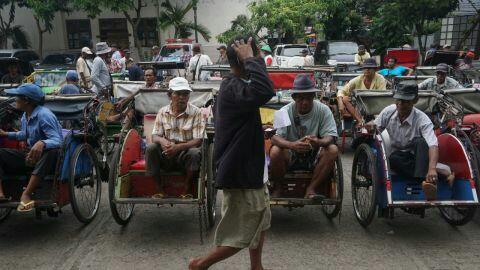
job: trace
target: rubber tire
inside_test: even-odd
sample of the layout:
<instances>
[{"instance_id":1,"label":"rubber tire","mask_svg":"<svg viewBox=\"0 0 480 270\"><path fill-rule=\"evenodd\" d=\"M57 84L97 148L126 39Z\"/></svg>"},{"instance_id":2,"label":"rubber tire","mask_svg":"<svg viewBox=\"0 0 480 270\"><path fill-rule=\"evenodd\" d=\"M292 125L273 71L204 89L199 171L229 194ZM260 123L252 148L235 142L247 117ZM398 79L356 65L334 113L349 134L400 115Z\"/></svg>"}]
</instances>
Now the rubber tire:
<instances>
[{"instance_id":1,"label":"rubber tire","mask_svg":"<svg viewBox=\"0 0 480 270\"><path fill-rule=\"evenodd\" d=\"M0 209L0 223L1 223L7 219L11 213L13 209L11 208L4 208Z\"/></svg>"},{"instance_id":2,"label":"rubber tire","mask_svg":"<svg viewBox=\"0 0 480 270\"><path fill-rule=\"evenodd\" d=\"M89 144L83 143L76 147L70 163L69 187L70 191L70 200L72 209L77 219L82 223L87 224L91 222L95 217L98 211L100 204L101 196L102 182L100 168L95 151L93 149ZM87 151L88 154L93 162L97 175L96 179L94 180L96 185L96 189L95 206L91 213L87 216L84 216L81 212L75 197L75 180L74 173L75 175L76 162L79 156L83 151Z\"/></svg>"},{"instance_id":3,"label":"rubber tire","mask_svg":"<svg viewBox=\"0 0 480 270\"><path fill-rule=\"evenodd\" d=\"M344 185L343 172L343 168L340 156L338 156L336 162L336 170L337 186L336 184L338 197L337 199L340 199L340 202L336 204L332 207L333 206L323 206L322 209L327 218L332 219L336 217L341 212L342 208L343 197Z\"/></svg>"},{"instance_id":4,"label":"rubber tire","mask_svg":"<svg viewBox=\"0 0 480 270\"><path fill-rule=\"evenodd\" d=\"M213 228L216 222L216 206L217 190L215 186L215 176L216 176L214 160L214 144L213 142L208 145L207 159L208 157L207 166L206 191L207 207L207 212L208 226L210 229Z\"/></svg>"},{"instance_id":5,"label":"rubber tire","mask_svg":"<svg viewBox=\"0 0 480 270\"><path fill-rule=\"evenodd\" d=\"M376 201L376 196L378 181L378 177L376 167L377 162L376 157L368 144L364 143L359 145L354 155L352 166L352 176L351 180L352 190L352 198L354 213L358 221L363 227L367 227L372 221L375 215L376 210L377 206ZM355 186L355 175L356 177L358 167L357 166L359 156L363 151L369 161L369 170L371 174L372 179L371 183L372 193L370 200L370 207L368 210L368 214L366 217L362 217L358 208L359 206L357 200L357 194Z\"/></svg>"},{"instance_id":6,"label":"rubber tire","mask_svg":"<svg viewBox=\"0 0 480 270\"><path fill-rule=\"evenodd\" d=\"M121 146L119 145L114 152L112 161L113 161L112 167L110 170L108 187L109 195L109 203L112 215L115 221L120 225L124 226L128 224L133 214L134 209L134 205L132 203L130 211L127 217L121 217L117 209L117 204L113 202L115 194L115 184L117 178L117 174L120 158Z\"/></svg>"}]
</instances>

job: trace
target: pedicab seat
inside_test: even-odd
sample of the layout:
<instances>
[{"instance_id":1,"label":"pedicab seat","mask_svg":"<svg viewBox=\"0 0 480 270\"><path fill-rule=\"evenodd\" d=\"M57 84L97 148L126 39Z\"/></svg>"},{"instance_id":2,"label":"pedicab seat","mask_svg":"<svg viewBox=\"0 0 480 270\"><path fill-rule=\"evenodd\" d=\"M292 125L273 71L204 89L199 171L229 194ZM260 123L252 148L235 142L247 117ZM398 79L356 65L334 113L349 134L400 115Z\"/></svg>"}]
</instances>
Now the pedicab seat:
<instances>
[{"instance_id":1,"label":"pedicab seat","mask_svg":"<svg viewBox=\"0 0 480 270\"><path fill-rule=\"evenodd\" d=\"M467 88L463 89L448 89L443 91L450 96L463 107L463 112L465 115L469 114L473 114L480 113L480 90L473 88Z\"/></svg>"},{"instance_id":2,"label":"pedicab seat","mask_svg":"<svg viewBox=\"0 0 480 270\"><path fill-rule=\"evenodd\" d=\"M139 171L145 171L146 169L146 163L144 159L141 160L134 163L130 166L130 170Z\"/></svg>"}]
</instances>

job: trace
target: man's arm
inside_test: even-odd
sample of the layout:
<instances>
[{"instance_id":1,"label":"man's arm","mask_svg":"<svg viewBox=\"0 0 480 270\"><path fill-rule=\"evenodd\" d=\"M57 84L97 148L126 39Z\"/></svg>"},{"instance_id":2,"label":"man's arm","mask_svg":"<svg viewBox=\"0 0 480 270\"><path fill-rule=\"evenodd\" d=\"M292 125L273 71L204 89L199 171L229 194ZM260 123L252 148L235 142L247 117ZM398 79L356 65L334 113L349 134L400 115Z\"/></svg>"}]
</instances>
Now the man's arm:
<instances>
[{"instance_id":1,"label":"man's arm","mask_svg":"<svg viewBox=\"0 0 480 270\"><path fill-rule=\"evenodd\" d=\"M359 64L361 62L360 57L361 56L357 53L358 54L355 54L354 62L357 64Z\"/></svg>"},{"instance_id":2,"label":"man's arm","mask_svg":"<svg viewBox=\"0 0 480 270\"><path fill-rule=\"evenodd\" d=\"M429 147L429 165L428 172L426 178L427 182L436 182L437 178L437 168L438 159L439 155L438 146L433 146Z\"/></svg>"},{"instance_id":3,"label":"man's arm","mask_svg":"<svg viewBox=\"0 0 480 270\"><path fill-rule=\"evenodd\" d=\"M48 139L42 140L45 144L44 148L49 149L60 148L62 143L62 138L61 136L58 132L58 123L56 119L55 119L53 115L51 116L44 115L43 120L40 120L40 127L47 138Z\"/></svg>"},{"instance_id":4,"label":"man's arm","mask_svg":"<svg viewBox=\"0 0 480 270\"><path fill-rule=\"evenodd\" d=\"M271 139L272 145L278 146L279 147L283 149L288 149L292 150L296 152L304 153L309 151L313 149L313 145L308 142L306 142L306 139L303 139L296 141L291 142L284 138L278 135L274 135Z\"/></svg>"},{"instance_id":5,"label":"man's arm","mask_svg":"<svg viewBox=\"0 0 480 270\"><path fill-rule=\"evenodd\" d=\"M428 88L429 83L431 80L432 79L427 79L425 80L419 84L418 85L419 90L427 90Z\"/></svg>"}]
</instances>

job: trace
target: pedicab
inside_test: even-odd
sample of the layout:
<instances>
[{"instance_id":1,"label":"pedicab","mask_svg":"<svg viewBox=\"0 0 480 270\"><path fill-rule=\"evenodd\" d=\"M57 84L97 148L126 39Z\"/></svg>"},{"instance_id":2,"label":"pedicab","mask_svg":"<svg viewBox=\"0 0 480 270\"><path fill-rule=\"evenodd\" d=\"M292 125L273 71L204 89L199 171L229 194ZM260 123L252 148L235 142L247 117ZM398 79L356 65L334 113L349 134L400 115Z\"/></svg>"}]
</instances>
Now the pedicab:
<instances>
[{"instance_id":1,"label":"pedicab","mask_svg":"<svg viewBox=\"0 0 480 270\"><path fill-rule=\"evenodd\" d=\"M394 77L393 80L393 87L391 88L395 89L395 86L403 82L408 83L420 84L421 83L426 80L431 78L435 78L435 76L419 75L420 76L415 75L413 76L402 76Z\"/></svg>"},{"instance_id":2,"label":"pedicab","mask_svg":"<svg viewBox=\"0 0 480 270\"><path fill-rule=\"evenodd\" d=\"M164 199L151 197L158 192L154 178L146 175L145 150L147 144L151 143L151 135L158 110L162 107L170 103L167 93L169 89L163 88L161 89L141 89L134 102L136 111L143 114L143 127L137 128L123 128L119 140L119 144L114 153L112 159L113 165L110 171L109 182L109 202L112 215L119 225L127 225L131 219L134 211L134 206L139 204L158 205L188 205L197 206L200 225L200 234L203 242L203 229L214 227L216 211L215 207L216 201L216 190L214 186L213 143L213 131L211 125L207 125L206 133L201 147L202 160L199 172L194 182L190 184L190 190L186 190L186 174L182 169L162 172L161 177L165 195ZM213 98L212 92L219 88L219 83L197 83L192 85L193 91L190 95L190 102L199 107L203 107L211 102ZM194 198L181 198L181 194L192 194ZM207 114L209 114L209 108L206 108Z\"/></svg>"},{"instance_id":3,"label":"pedicab","mask_svg":"<svg viewBox=\"0 0 480 270\"><path fill-rule=\"evenodd\" d=\"M354 212L358 222L366 228L372 221L378 209L378 217L394 219L394 210L400 208L409 213L425 217L425 209L435 207L439 209L442 217L451 225L464 225L471 220L479 203L476 188L478 184L478 171L471 155L471 141L460 128L454 127L446 132L438 134L439 148L439 163L449 166L455 174L455 179L452 186L444 181L437 181L437 199L433 201L426 200L420 183L400 176L390 170L388 157L391 151L390 138L387 131L381 133L377 130L372 133L367 132L364 128L358 129L363 139L355 153L352 166L352 196ZM354 95L355 101L363 116L372 115L378 115L384 107L394 103L392 92L355 91ZM437 105L442 99L438 94L430 91L420 91L416 108L433 115L435 106L439 106L444 109L449 106ZM452 116L457 113L453 109L449 111L443 111L441 115Z\"/></svg>"},{"instance_id":4,"label":"pedicab","mask_svg":"<svg viewBox=\"0 0 480 270\"><path fill-rule=\"evenodd\" d=\"M92 221L98 212L101 194L101 166L94 149L98 147L97 140L91 135L93 130L71 130L63 129L64 143L59 152L54 174L44 177L31 198L35 201L35 213L37 218L41 218L42 212L46 211L47 215L51 217L57 217L63 208L70 203L74 214L79 221L86 224ZM45 106L52 110L60 121L76 119L82 119L91 100L92 96L74 96L66 97L46 96ZM28 184L30 173L24 173L17 175L6 175L2 182L6 195L11 198L8 202L0 203L0 221L5 220L13 210L17 208L20 203L20 197L24 187ZM0 124L2 129L11 130L18 127L18 120L20 115L11 105L14 99L0 96L1 101L0 106ZM3 137L0 141L0 148L23 149L23 144Z\"/></svg>"}]
</instances>

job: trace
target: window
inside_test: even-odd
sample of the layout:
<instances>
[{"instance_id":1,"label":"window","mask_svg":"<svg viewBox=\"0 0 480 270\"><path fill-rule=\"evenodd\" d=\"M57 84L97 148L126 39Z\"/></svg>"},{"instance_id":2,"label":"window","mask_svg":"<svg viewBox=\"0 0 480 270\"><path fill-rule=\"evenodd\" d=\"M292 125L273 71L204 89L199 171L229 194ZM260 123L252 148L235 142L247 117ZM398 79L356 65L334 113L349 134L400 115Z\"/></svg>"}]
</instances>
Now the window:
<instances>
[{"instance_id":1,"label":"window","mask_svg":"<svg viewBox=\"0 0 480 270\"><path fill-rule=\"evenodd\" d=\"M451 17L442 19L442 24L440 38L440 45L450 44L454 47L462 40L465 32L470 28L471 24L474 19L474 15L468 15L464 16ZM476 46L479 28L477 27L469 37L463 42L463 47L474 48L478 46Z\"/></svg>"},{"instance_id":2,"label":"window","mask_svg":"<svg viewBox=\"0 0 480 270\"><path fill-rule=\"evenodd\" d=\"M79 49L86 46L91 47L92 46L91 41L92 40L90 20L87 19L83 20L66 20L67 33L68 47L70 49Z\"/></svg>"},{"instance_id":3,"label":"window","mask_svg":"<svg viewBox=\"0 0 480 270\"><path fill-rule=\"evenodd\" d=\"M99 19L100 37L101 41L106 41L110 45L114 44L118 46L122 49L129 48L129 35L127 25L127 19L117 18L115 19Z\"/></svg>"},{"instance_id":4,"label":"window","mask_svg":"<svg viewBox=\"0 0 480 270\"><path fill-rule=\"evenodd\" d=\"M141 18L137 31L139 40L142 47L151 47L159 44L158 38L157 25L157 19L155 18L143 18L142 20Z\"/></svg>"}]
</instances>

